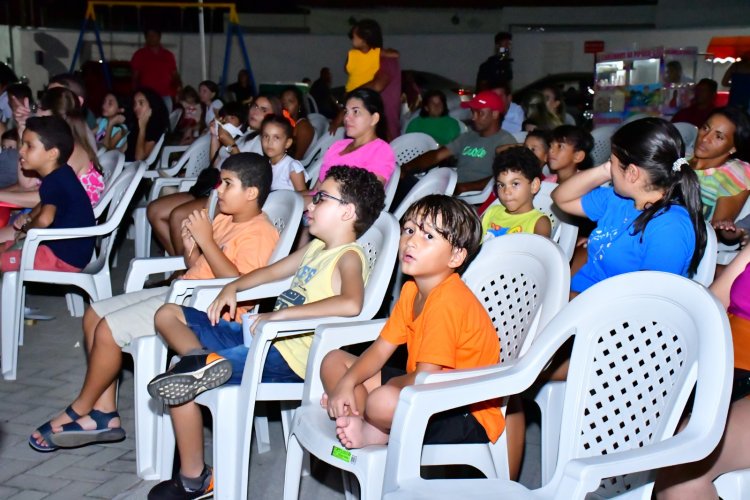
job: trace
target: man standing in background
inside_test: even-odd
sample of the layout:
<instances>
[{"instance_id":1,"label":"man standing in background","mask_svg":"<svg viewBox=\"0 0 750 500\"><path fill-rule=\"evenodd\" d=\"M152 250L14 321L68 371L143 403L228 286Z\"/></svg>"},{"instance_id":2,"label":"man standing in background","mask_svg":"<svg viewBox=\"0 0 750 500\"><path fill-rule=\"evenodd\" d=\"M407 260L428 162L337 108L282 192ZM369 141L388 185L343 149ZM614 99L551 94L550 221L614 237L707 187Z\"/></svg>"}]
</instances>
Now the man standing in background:
<instances>
[{"instance_id":1,"label":"man standing in background","mask_svg":"<svg viewBox=\"0 0 750 500\"><path fill-rule=\"evenodd\" d=\"M147 27L144 32L145 38L145 46L135 52L131 60L133 88L146 87L150 88L159 94L165 101L168 111L172 111L172 99L181 85L180 76L177 70L176 61L173 53L161 45L161 31L155 27Z\"/></svg>"}]
</instances>

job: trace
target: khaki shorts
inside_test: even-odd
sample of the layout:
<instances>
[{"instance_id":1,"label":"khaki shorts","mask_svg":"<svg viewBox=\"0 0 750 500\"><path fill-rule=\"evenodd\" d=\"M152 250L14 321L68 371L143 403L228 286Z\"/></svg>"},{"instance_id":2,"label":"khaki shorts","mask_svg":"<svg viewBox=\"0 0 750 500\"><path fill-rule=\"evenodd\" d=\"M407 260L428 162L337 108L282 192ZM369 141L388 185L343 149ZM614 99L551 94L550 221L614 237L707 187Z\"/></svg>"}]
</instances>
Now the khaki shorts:
<instances>
[{"instance_id":1,"label":"khaki shorts","mask_svg":"<svg viewBox=\"0 0 750 500\"><path fill-rule=\"evenodd\" d=\"M98 316L106 320L115 341L120 347L128 346L134 339L145 336L155 335L154 322L154 316L159 307L164 304L168 296L169 287L160 287L120 295L92 303L91 307Z\"/></svg>"}]
</instances>

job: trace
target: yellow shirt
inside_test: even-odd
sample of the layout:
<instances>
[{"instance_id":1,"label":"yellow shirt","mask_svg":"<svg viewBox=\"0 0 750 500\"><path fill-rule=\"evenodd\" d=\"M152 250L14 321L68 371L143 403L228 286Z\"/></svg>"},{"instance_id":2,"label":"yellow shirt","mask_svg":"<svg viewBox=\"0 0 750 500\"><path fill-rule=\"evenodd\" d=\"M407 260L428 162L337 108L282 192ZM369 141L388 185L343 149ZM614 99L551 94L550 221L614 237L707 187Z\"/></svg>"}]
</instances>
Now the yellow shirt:
<instances>
[{"instance_id":1,"label":"yellow shirt","mask_svg":"<svg viewBox=\"0 0 750 500\"><path fill-rule=\"evenodd\" d=\"M348 53L346 68L348 75L348 79L345 88L346 92L353 90L372 80L379 69L380 63L380 48L372 48L366 54L356 49L351 49Z\"/></svg>"},{"instance_id":2,"label":"yellow shirt","mask_svg":"<svg viewBox=\"0 0 750 500\"><path fill-rule=\"evenodd\" d=\"M369 275L369 269L365 255L358 243L354 242L329 249L325 249L325 244L320 240L316 239L311 242L293 279L291 288L282 293L277 299L274 310L282 309L319 301L337 295L332 286L332 280L333 272L339 259L348 251L354 251L360 257L362 264L362 277L365 284ZM308 356L312 341L313 333L309 332L277 341L273 344L293 371L300 377L304 379Z\"/></svg>"},{"instance_id":3,"label":"yellow shirt","mask_svg":"<svg viewBox=\"0 0 750 500\"><path fill-rule=\"evenodd\" d=\"M482 222L483 242L495 237L507 234L520 233L528 233L533 234L536 222L545 215L536 208L523 214L508 214L504 206L500 204L489 207L485 212L482 218Z\"/></svg>"}]
</instances>

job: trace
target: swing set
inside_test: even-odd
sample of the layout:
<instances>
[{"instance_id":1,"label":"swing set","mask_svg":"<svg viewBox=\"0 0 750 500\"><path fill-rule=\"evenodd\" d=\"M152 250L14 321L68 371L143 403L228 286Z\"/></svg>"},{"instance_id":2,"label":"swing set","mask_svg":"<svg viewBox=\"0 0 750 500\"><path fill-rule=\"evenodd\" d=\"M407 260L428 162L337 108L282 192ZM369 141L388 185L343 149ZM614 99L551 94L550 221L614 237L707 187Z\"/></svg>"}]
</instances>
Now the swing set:
<instances>
[{"instance_id":1,"label":"swing set","mask_svg":"<svg viewBox=\"0 0 750 500\"><path fill-rule=\"evenodd\" d=\"M70 68L70 73L75 70L83 44L84 35L88 29L92 29L95 35L107 89L112 91L112 76L105 55L99 28L96 21L95 6L116 7L134 7L138 9L138 18L142 7L159 7L180 8L181 16L185 9L198 9L201 44L203 79L206 79L205 36L203 24L203 9L208 9L212 12L217 9L229 10L228 24L222 74L219 85L222 92L226 88L232 45L232 36L237 37L245 68L249 76L249 84L254 94L256 90L256 85L238 16L235 3L229 3L175 2L160 2L128 0L88 0L86 11L77 42Z\"/></svg>"}]
</instances>

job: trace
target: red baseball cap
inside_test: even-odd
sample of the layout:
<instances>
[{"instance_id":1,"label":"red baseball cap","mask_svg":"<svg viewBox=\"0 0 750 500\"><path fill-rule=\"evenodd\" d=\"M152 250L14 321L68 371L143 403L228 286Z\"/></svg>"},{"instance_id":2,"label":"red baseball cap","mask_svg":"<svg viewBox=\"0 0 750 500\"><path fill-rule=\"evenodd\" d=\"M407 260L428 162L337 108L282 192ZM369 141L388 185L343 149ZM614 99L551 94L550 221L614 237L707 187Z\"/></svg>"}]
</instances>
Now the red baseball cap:
<instances>
[{"instance_id":1,"label":"red baseball cap","mask_svg":"<svg viewBox=\"0 0 750 500\"><path fill-rule=\"evenodd\" d=\"M490 90L484 90L475 95L471 101L461 103L461 107L475 110L488 108L494 111L505 112L505 105L504 103L498 94Z\"/></svg>"}]
</instances>

